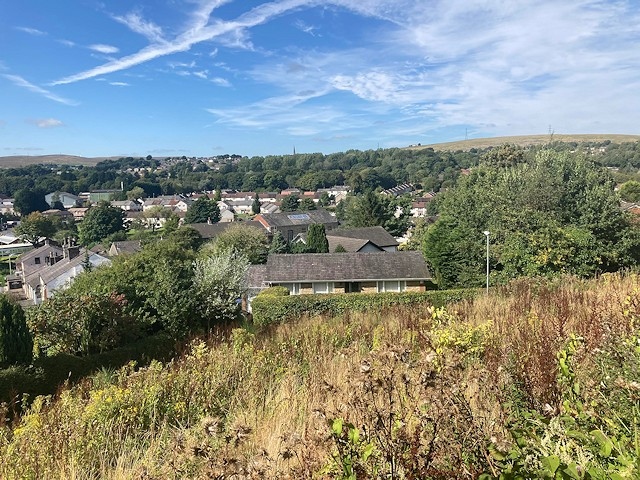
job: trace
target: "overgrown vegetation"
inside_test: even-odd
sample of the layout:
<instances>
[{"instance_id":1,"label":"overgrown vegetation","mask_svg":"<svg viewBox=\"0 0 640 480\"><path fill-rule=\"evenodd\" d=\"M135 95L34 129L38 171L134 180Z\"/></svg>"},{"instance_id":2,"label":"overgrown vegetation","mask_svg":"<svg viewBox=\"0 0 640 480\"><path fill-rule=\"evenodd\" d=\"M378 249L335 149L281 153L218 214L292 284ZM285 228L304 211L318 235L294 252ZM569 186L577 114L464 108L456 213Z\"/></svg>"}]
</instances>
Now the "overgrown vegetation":
<instances>
[{"instance_id":1,"label":"overgrown vegetation","mask_svg":"<svg viewBox=\"0 0 640 480\"><path fill-rule=\"evenodd\" d=\"M186 355L169 363L138 368L133 364L117 372L104 371L54 397L39 398L15 423L5 423L0 430L0 476L4 478L389 478L398 479L637 478L640 471L640 384L640 348L638 326L640 315L640 277L615 275L588 281L566 278L557 281L520 280L487 295L438 308L426 305L396 306L386 310L307 318L258 330L219 331L206 341L196 340Z\"/></svg>"}]
</instances>

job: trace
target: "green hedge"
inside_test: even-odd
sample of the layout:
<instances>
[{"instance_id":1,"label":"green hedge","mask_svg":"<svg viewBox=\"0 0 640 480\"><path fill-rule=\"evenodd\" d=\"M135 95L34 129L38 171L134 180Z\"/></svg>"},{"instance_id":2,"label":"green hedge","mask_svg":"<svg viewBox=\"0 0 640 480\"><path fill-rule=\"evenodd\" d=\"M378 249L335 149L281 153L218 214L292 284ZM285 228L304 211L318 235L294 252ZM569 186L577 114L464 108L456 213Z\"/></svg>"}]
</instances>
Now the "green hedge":
<instances>
[{"instance_id":1,"label":"green hedge","mask_svg":"<svg viewBox=\"0 0 640 480\"><path fill-rule=\"evenodd\" d=\"M266 325L286 322L304 315L338 315L348 311L358 311L379 310L398 305L414 305L426 302L437 307L461 300L476 297L478 289L460 289L452 290L393 293L363 293L296 295L280 297L272 296L258 296L252 300L252 308L253 322L257 325Z\"/></svg>"}]
</instances>

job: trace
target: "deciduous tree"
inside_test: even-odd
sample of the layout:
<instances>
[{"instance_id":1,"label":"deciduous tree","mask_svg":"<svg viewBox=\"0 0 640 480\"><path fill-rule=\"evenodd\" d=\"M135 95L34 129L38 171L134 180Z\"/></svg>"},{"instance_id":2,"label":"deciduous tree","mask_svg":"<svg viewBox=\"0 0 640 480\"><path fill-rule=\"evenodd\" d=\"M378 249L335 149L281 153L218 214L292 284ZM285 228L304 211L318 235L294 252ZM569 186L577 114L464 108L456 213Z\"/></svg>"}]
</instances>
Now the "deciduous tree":
<instances>
[{"instance_id":1,"label":"deciduous tree","mask_svg":"<svg viewBox=\"0 0 640 480\"><path fill-rule=\"evenodd\" d=\"M205 223L209 221L216 224L220 219L220 211L216 201L203 196L199 198L189 207L185 216L185 223Z\"/></svg>"},{"instance_id":2,"label":"deciduous tree","mask_svg":"<svg viewBox=\"0 0 640 480\"><path fill-rule=\"evenodd\" d=\"M78 228L80 244L84 245L88 245L96 243L112 234L125 230L124 223L125 214L123 210L113 207L106 202L101 202L100 204L88 210L82 222Z\"/></svg>"}]
</instances>

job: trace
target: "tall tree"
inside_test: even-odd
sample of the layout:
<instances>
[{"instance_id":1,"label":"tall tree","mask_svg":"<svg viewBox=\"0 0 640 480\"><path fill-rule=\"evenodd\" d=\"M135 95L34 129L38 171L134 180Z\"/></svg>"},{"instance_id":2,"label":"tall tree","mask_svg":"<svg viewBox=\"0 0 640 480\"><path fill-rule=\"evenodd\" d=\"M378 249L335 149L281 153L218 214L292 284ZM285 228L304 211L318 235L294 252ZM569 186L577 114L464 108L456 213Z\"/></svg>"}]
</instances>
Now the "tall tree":
<instances>
[{"instance_id":1,"label":"tall tree","mask_svg":"<svg viewBox=\"0 0 640 480\"><path fill-rule=\"evenodd\" d=\"M278 229L273 235L271 243L269 250L269 253L280 254L289 253L289 247L282 233Z\"/></svg>"},{"instance_id":2,"label":"tall tree","mask_svg":"<svg viewBox=\"0 0 640 480\"><path fill-rule=\"evenodd\" d=\"M85 246L99 242L103 239L117 232L125 231L124 222L125 212L119 208L113 207L106 202L101 202L96 206L89 209L78 229L80 243Z\"/></svg>"},{"instance_id":3,"label":"tall tree","mask_svg":"<svg viewBox=\"0 0 640 480\"><path fill-rule=\"evenodd\" d=\"M27 326L25 314L21 306L17 304L6 295L2 294L0 297L0 366L4 367L15 364L27 364L31 361L33 353L33 340L30 332Z\"/></svg>"},{"instance_id":4,"label":"tall tree","mask_svg":"<svg viewBox=\"0 0 640 480\"><path fill-rule=\"evenodd\" d=\"M298 196L293 194L288 195L282 200L280 208L282 212L286 212L297 211L299 207L300 200Z\"/></svg>"},{"instance_id":5,"label":"tall tree","mask_svg":"<svg viewBox=\"0 0 640 480\"><path fill-rule=\"evenodd\" d=\"M185 223L204 223L208 222L215 223L220 220L220 211L216 201L210 199L205 196L199 198L189 207L185 216Z\"/></svg>"},{"instance_id":6,"label":"tall tree","mask_svg":"<svg viewBox=\"0 0 640 480\"><path fill-rule=\"evenodd\" d=\"M299 203L298 208L300 211L304 211L315 210L317 209L316 203L310 198L303 198Z\"/></svg>"},{"instance_id":7,"label":"tall tree","mask_svg":"<svg viewBox=\"0 0 640 480\"><path fill-rule=\"evenodd\" d=\"M56 228L54 223L51 218L37 211L35 211L23 218L15 230L19 237L35 246L38 244L41 238L51 238L56 232Z\"/></svg>"},{"instance_id":8,"label":"tall tree","mask_svg":"<svg viewBox=\"0 0 640 480\"><path fill-rule=\"evenodd\" d=\"M256 215L260 213L261 206L260 199L258 193L256 193L252 204L252 212L255 216Z\"/></svg>"},{"instance_id":9,"label":"tall tree","mask_svg":"<svg viewBox=\"0 0 640 480\"><path fill-rule=\"evenodd\" d=\"M329 253L329 246L326 234L325 227L323 224L311 224L308 228L306 242L307 247L306 250L309 253Z\"/></svg>"},{"instance_id":10,"label":"tall tree","mask_svg":"<svg viewBox=\"0 0 640 480\"><path fill-rule=\"evenodd\" d=\"M36 211L44 212L50 208L45 199L44 193L40 190L25 188L16 192L14 196L14 208L20 215L24 216Z\"/></svg>"},{"instance_id":11,"label":"tall tree","mask_svg":"<svg viewBox=\"0 0 640 480\"><path fill-rule=\"evenodd\" d=\"M194 288L196 296L199 300L198 305L199 318L203 321L205 327L209 327L216 323L227 322L235 320L240 310L240 305L238 301L246 290L246 273L250 263L244 255L232 250L222 250L198 259L194 263Z\"/></svg>"},{"instance_id":12,"label":"tall tree","mask_svg":"<svg viewBox=\"0 0 640 480\"><path fill-rule=\"evenodd\" d=\"M612 179L607 171L584 156L541 150L528 163L519 163L507 169L498 157L491 166L482 167L461 178L457 186L443 194L439 206L440 218L426 232L423 243L424 253L436 273L440 287L481 285L484 280L485 256L483 231L490 230L490 267L496 282L524 275L550 275L562 273L584 276L597 272L605 272L635 265L640 261L640 245L637 225L632 223L629 216L620 210Z\"/></svg>"},{"instance_id":13,"label":"tall tree","mask_svg":"<svg viewBox=\"0 0 640 480\"><path fill-rule=\"evenodd\" d=\"M253 264L265 264L269 249L269 240L264 230L250 225L245 225L241 222L235 222L217 236L210 246L205 246L204 252L212 251L216 253L224 251L233 251L243 255Z\"/></svg>"}]
</instances>

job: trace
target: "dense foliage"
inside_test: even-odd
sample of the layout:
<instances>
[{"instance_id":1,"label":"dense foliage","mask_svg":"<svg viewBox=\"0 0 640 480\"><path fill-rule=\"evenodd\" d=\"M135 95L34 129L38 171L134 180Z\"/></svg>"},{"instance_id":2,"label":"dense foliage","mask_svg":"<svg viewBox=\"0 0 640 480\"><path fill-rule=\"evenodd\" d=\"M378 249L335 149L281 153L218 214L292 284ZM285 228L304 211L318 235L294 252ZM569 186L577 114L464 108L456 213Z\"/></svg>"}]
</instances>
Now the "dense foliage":
<instances>
[{"instance_id":1,"label":"dense foliage","mask_svg":"<svg viewBox=\"0 0 640 480\"><path fill-rule=\"evenodd\" d=\"M437 222L426 231L423 244L425 255L434 269L440 287L482 285L485 272L485 229L490 232L490 261L494 280L503 281L516 277L567 273L586 276L599 272L609 272L636 265L640 258L640 230L620 208L613 181L608 172L583 156L543 150L526 162L503 166L486 165L476 169L459 181L456 187L444 193L438 204L440 216Z\"/></svg>"},{"instance_id":2,"label":"dense foliage","mask_svg":"<svg viewBox=\"0 0 640 480\"><path fill-rule=\"evenodd\" d=\"M91 245L101 241L109 236L118 232L122 232L125 228L124 223L125 213L121 208L113 207L106 202L101 202L100 204L88 210L83 220L78 227L79 240L82 245Z\"/></svg>"},{"instance_id":3,"label":"dense foliage","mask_svg":"<svg viewBox=\"0 0 640 480\"><path fill-rule=\"evenodd\" d=\"M0 297L0 367L4 367L15 364L28 364L32 358L33 342L32 335L27 326L25 314L21 306L17 304L4 293Z\"/></svg>"}]
</instances>

